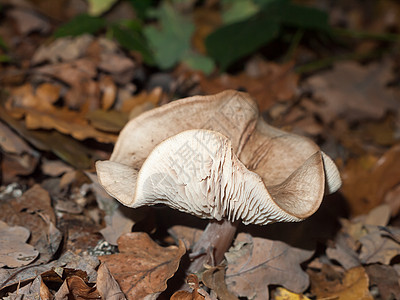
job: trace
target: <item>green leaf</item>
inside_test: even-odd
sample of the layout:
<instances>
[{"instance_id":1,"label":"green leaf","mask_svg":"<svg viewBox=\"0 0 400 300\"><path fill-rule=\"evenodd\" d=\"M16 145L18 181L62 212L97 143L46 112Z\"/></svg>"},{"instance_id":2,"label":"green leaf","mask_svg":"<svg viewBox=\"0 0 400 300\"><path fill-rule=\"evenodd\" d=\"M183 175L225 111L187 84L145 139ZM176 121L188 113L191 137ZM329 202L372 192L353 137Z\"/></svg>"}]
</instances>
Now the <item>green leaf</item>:
<instances>
[{"instance_id":1,"label":"green leaf","mask_svg":"<svg viewBox=\"0 0 400 300\"><path fill-rule=\"evenodd\" d=\"M156 12L159 17L159 24L162 29L158 29L154 26L149 26L144 29L144 34L149 42L150 48L152 49L156 63L161 69L167 69L173 67L185 54L191 47L191 38L194 31L194 27L193 23L177 13L168 2L164 1L161 7Z\"/></svg>"},{"instance_id":2,"label":"green leaf","mask_svg":"<svg viewBox=\"0 0 400 300\"><path fill-rule=\"evenodd\" d=\"M112 25L111 29L113 37L117 40L120 45L126 49L130 50L137 51L141 54L143 59L145 63L150 65L154 65L155 63L152 53L147 44L147 42L143 35L138 31L133 30L125 28L122 28L116 25Z\"/></svg>"},{"instance_id":3,"label":"green leaf","mask_svg":"<svg viewBox=\"0 0 400 300\"><path fill-rule=\"evenodd\" d=\"M108 11L118 0L87 0L89 8L88 9L88 14L92 16L99 16L104 13Z\"/></svg>"},{"instance_id":4,"label":"green leaf","mask_svg":"<svg viewBox=\"0 0 400 300\"><path fill-rule=\"evenodd\" d=\"M106 21L100 17L96 17L90 16L86 14L81 14L72 19L68 22L64 24L57 29L54 34L55 37L73 36L77 36L86 33L95 33L106 26Z\"/></svg>"},{"instance_id":5,"label":"green leaf","mask_svg":"<svg viewBox=\"0 0 400 300\"><path fill-rule=\"evenodd\" d=\"M134 8L139 18L143 20L146 18L147 14L148 11L151 6L153 1L151 0L129 0L129 1Z\"/></svg>"},{"instance_id":6,"label":"green leaf","mask_svg":"<svg viewBox=\"0 0 400 300\"><path fill-rule=\"evenodd\" d=\"M183 62L187 65L192 69L201 71L206 75L210 74L215 68L215 65L211 58L192 52L190 52L185 55Z\"/></svg>"},{"instance_id":7,"label":"green leaf","mask_svg":"<svg viewBox=\"0 0 400 300\"><path fill-rule=\"evenodd\" d=\"M228 24L236 22L241 21L250 17L254 15L259 11L259 7L251 0L236 0L238 1L233 1L227 5L226 4L227 8L223 10L222 16L223 22L224 24Z\"/></svg>"},{"instance_id":8,"label":"green leaf","mask_svg":"<svg viewBox=\"0 0 400 300\"><path fill-rule=\"evenodd\" d=\"M208 54L217 62L220 64L222 70L224 70L234 62L243 57L252 53L257 50L262 46L271 41L279 34L280 25L277 19L267 17L263 14L258 14L258 15L248 20L231 24L220 28L213 32L206 38L205 42Z\"/></svg>"},{"instance_id":9,"label":"green leaf","mask_svg":"<svg viewBox=\"0 0 400 300\"><path fill-rule=\"evenodd\" d=\"M325 31L329 31L330 27L328 21L328 14L323 11L314 8L298 5L292 4L288 4L282 11L281 20L284 25L288 25L303 29L307 29Z\"/></svg>"}]
</instances>

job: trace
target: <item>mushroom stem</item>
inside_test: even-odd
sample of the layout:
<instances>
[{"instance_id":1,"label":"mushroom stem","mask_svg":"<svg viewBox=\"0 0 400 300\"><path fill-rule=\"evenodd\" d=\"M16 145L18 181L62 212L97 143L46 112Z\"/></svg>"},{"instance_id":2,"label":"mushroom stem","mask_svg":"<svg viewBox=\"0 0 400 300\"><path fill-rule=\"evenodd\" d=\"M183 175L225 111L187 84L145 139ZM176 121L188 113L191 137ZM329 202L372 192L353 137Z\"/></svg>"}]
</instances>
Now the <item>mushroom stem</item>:
<instances>
[{"instance_id":1,"label":"mushroom stem","mask_svg":"<svg viewBox=\"0 0 400 300\"><path fill-rule=\"evenodd\" d=\"M232 222L225 219L221 221L211 220L199 240L197 241L192 250L192 254L197 255L191 263L188 269L188 273L198 273L203 269L205 264L217 265L224 259L224 253L228 250L231 245L235 235L239 222Z\"/></svg>"}]
</instances>

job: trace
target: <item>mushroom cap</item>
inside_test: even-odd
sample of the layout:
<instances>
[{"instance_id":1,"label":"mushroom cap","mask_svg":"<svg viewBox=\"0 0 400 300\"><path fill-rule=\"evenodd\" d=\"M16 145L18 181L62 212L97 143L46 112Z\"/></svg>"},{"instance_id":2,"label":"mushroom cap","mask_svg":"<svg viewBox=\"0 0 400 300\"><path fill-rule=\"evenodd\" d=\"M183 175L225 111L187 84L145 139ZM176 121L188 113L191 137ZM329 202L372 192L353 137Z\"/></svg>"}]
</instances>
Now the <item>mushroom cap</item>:
<instances>
[{"instance_id":1,"label":"mushroom cap","mask_svg":"<svg viewBox=\"0 0 400 300\"><path fill-rule=\"evenodd\" d=\"M240 219L245 223L266 224L277 221L299 221L305 219L317 210L322 200L324 191L330 193L336 191L341 185L339 173L333 161L313 142L309 139L277 129L269 125L259 116L254 100L247 94L234 91L227 91L211 96L196 96L176 101L145 113L130 121L121 132L110 160L96 163L99 180L108 193L125 205L132 207L162 203L203 218L227 218L232 221Z\"/></svg>"},{"instance_id":2,"label":"mushroom cap","mask_svg":"<svg viewBox=\"0 0 400 300\"><path fill-rule=\"evenodd\" d=\"M278 221L300 221L316 211L320 204L324 191L324 170L322 153L317 151L306 160L303 165L294 172L284 181L278 185L266 187L262 178L257 174L248 170L233 152L230 140L218 132L206 130L188 130L169 138L154 148L138 172L131 167L119 163L107 161L97 162L96 166L100 182L110 194L126 205L134 208L146 205L165 204L173 208L199 217L220 220L225 217L231 221L241 220L245 224L266 224ZM135 181L134 189L130 188Z\"/></svg>"},{"instance_id":3,"label":"mushroom cap","mask_svg":"<svg viewBox=\"0 0 400 300\"><path fill-rule=\"evenodd\" d=\"M148 111L129 121L123 129L119 136L112 154L110 160L133 166L139 168L146 159L155 146L170 137L186 130L195 129L207 129L216 131L221 133L230 139L235 152L239 152L248 136L253 131L259 115L258 109L254 100L246 93L230 90L215 95L203 96L195 96L171 102L160 107Z\"/></svg>"}]
</instances>

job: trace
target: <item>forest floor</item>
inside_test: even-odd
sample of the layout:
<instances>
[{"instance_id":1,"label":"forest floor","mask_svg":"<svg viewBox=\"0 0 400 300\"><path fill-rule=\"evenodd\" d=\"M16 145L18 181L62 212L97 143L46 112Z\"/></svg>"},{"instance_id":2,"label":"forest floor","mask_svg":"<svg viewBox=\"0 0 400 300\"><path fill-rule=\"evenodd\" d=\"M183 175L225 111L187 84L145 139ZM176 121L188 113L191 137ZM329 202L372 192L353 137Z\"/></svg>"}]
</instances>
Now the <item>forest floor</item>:
<instances>
[{"instance_id":1,"label":"forest floor","mask_svg":"<svg viewBox=\"0 0 400 300\"><path fill-rule=\"evenodd\" d=\"M288 50L285 59L280 56L282 43L274 42L240 60L225 71L204 72L195 70L183 62L178 62L172 67L149 66L141 53L124 48L104 30L95 33L54 38L53 33L74 16L87 10L86 2L77 0L43 1L2 1L0 28L1 45L0 56L0 139L1 161L0 214L0 297L6 299L67 299L290 299L400 299L400 37L400 4L394 1L351 1L345 5L340 1L328 10L331 24L340 25L365 35L343 37L342 43L308 36ZM283 130L310 138L336 162L342 178L342 186L338 192L325 196L320 208L313 216L300 223L282 223L263 226L241 226L221 265L207 267L206 271L190 279L201 282L191 290L185 286L184 268L189 260L187 253L208 222L164 207L127 209L107 194L98 182L94 162L109 159L121 130L127 122L144 112L187 96L215 94L229 89L248 92L256 101L262 116L268 123ZM105 19L132 18L135 13L126 1L120 1L102 15ZM217 1L203 1L207 4L182 9L188 15L200 15L200 10L212 9ZM210 13L208 18L197 18L197 30L206 29L216 15ZM198 36L191 41L199 48L202 41ZM180 289L188 290L171 296Z\"/></svg>"}]
</instances>

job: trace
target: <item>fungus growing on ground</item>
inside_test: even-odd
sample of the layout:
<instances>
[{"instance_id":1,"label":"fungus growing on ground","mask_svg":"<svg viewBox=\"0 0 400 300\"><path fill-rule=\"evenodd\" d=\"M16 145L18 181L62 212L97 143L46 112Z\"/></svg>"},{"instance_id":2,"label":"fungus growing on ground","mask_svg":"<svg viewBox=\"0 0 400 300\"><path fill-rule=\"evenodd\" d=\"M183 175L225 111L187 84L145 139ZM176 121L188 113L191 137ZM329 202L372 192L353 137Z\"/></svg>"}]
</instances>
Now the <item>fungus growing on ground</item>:
<instances>
[{"instance_id":1,"label":"fungus growing on ground","mask_svg":"<svg viewBox=\"0 0 400 300\"><path fill-rule=\"evenodd\" d=\"M203 218L211 219L202 236L193 248L191 253L196 256L189 269L190 273L200 271L209 258L210 250L216 263L220 262L233 240L238 222L263 225L274 222L288 222L301 221L312 215L320 206L324 193L331 193L337 190L341 184L339 173L334 163L317 145L307 138L285 132L270 126L260 117L255 103L248 94L234 91L227 91L211 96L196 96L176 101L147 112L130 121L122 131L109 161L98 161L96 165L99 181L108 193L125 205L134 208L146 205L165 204L172 208Z\"/></svg>"}]
</instances>

